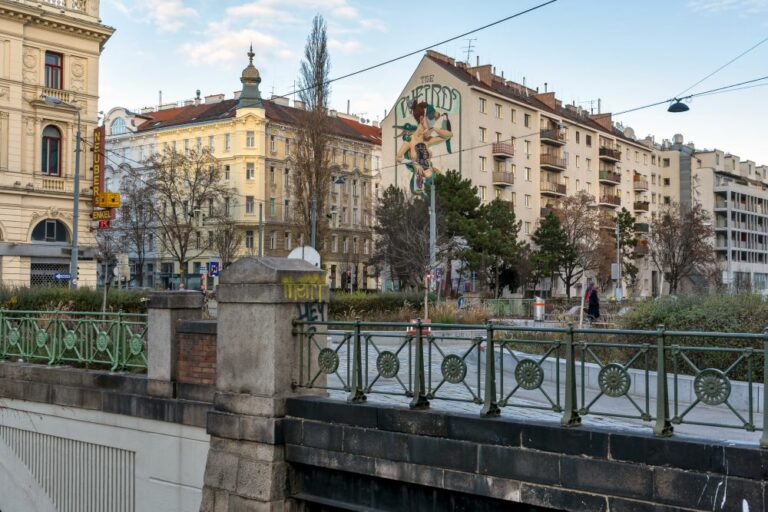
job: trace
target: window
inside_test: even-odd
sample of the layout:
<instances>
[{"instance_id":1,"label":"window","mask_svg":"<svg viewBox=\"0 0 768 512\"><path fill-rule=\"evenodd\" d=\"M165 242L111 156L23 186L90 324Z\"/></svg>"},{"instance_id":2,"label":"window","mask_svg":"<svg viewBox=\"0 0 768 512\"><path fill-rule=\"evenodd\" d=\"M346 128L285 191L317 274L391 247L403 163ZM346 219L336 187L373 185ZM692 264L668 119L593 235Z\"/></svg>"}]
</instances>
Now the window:
<instances>
[{"instance_id":1,"label":"window","mask_svg":"<svg viewBox=\"0 0 768 512\"><path fill-rule=\"evenodd\" d=\"M342 163L343 165L347 165L347 152L348 151L344 150L342 152Z\"/></svg>"},{"instance_id":2,"label":"window","mask_svg":"<svg viewBox=\"0 0 768 512\"><path fill-rule=\"evenodd\" d=\"M277 235L276 231L271 231L269 237L269 249L273 250L276 249L277 241Z\"/></svg>"},{"instance_id":3,"label":"window","mask_svg":"<svg viewBox=\"0 0 768 512\"><path fill-rule=\"evenodd\" d=\"M668 158L664 158L662 161L662 167L670 167L670 159Z\"/></svg>"},{"instance_id":4,"label":"window","mask_svg":"<svg viewBox=\"0 0 768 512\"><path fill-rule=\"evenodd\" d=\"M255 176L255 167L254 163L250 162L249 162L247 163L246 164L246 179L249 180L253 180ZM274 168L271 168L271 174L272 184L274 184Z\"/></svg>"},{"instance_id":5,"label":"window","mask_svg":"<svg viewBox=\"0 0 768 512\"><path fill-rule=\"evenodd\" d=\"M651 177L651 183L652 185L656 185L656 174L652 174Z\"/></svg>"},{"instance_id":6,"label":"window","mask_svg":"<svg viewBox=\"0 0 768 512\"><path fill-rule=\"evenodd\" d=\"M486 128L482 127L479 128L480 132L480 141L482 142L486 142L486 132L487 132Z\"/></svg>"},{"instance_id":7,"label":"window","mask_svg":"<svg viewBox=\"0 0 768 512\"><path fill-rule=\"evenodd\" d=\"M652 165L656 165L656 155L652 155L651 157L651 161Z\"/></svg>"},{"instance_id":8,"label":"window","mask_svg":"<svg viewBox=\"0 0 768 512\"><path fill-rule=\"evenodd\" d=\"M231 147L231 135L228 133L224 135L224 151L230 151Z\"/></svg>"},{"instance_id":9,"label":"window","mask_svg":"<svg viewBox=\"0 0 768 512\"><path fill-rule=\"evenodd\" d=\"M516 109L512 108L511 111L511 121L512 123L516 123Z\"/></svg>"},{"instance_id":10,"label":"window","mask_svg":"<svg viewBox=\"0 0 768 512\"><path fill-rule=\"evenodd\" d=\"M284 190L288 190L290 183L290 171L287 167L284 170L284 175L283 184Z\"/></svg>"},{"instance_id":11,"label":"window","mask_svg":"<svg viewBox=\"0 0 768 512\"><path fill-rule=\"evenodd\" d=\"M253 131L247 131L246 134L246 147L247 147L251 148L255 146L255 135Z\"/></svg>"},{"instance_id":12,"label":"window","mask_svg":"<svg viewBox=\"0 0 768 512\"><path fill-rule=\"evenodd\" d=\"M482 156L479 157L480 161L480 171L486 171L486 157Z\"/></svg>"},{"instance_id":13,"label":"window","mask_svg":"<svg viewBox=\"0 0 768 512\"><path fill-rule=\"evenodd\" d=\"M353 196L357 196L358 194L358 182L357 180L353 180L352 183L352 194Z\"/></svg>"},{"instance_id":14,"label":"window","mask_svg":"<svg viewBox=\"0 0 768 512\"><path fill-rule=\"evenodd\" d=\"M342 210L342 215L341 222L345 224L347 224L347 207L343 207Z\"/></svg>"},{"instance_id":15,"label":"window","mask_svg":"<svg viewBox=\"0 0 768 512\"><path fill-rule=\"evenodd\" d=\"M224 165L224 178L225 180L229 180L230 178L230 166L231 165L228 164Z\"/></svg>"},{"instance_id":16,"label":"window","mask_svg":"<svg viewBox=\"0 0 768 512\"><path fill-rule=\"evenodd\" d=\"M524 197L524 204L526 208L531 208L531 195L526 194Z\"/></svg>"},{"instance_id":17,"label":"window","mask_svg":"<svg viewBox=\"0 0 768 512\"><path fill-rule=\"evenodd\" d=\"M358 254L358 239L359 238L355 237L353 239L353 252L354 254Z\"/></svg>"},{"instance_id":18,"label":"window","mask_svg":"<svg viewBox=\"0 0 768 512\"><path fill-rule=\"evenodd\" d=\"M486 113L486 107L487 103L486 99L481 97L480 99L479 97L479 111L482 113Z\"/></svg>"},{"instance_id":19,"label":"window","mask_svg":"<svg viewBox=\"0 0 768 512\"><path fill-rule=\"evenodd\" d=\"M342 250L344 254L348 253L349 247L349 243L348 237L344 237L343 240L343 248Z\"/></svg>"},{"instance_id":20,"label":"window","mask_svg":"<svg viewBox=\"0 0 768 512\"><path fill-rule=\"evenodd\" d=\"M578 169L580 166L580 157L581 156L577 155L575 157L575 165Z\"/></svg>"},{"instance_id":21,"label":"window","mask_svg":"<svg viewBox=\"0 0 768 512\"><path fill-rule=\"evenodd\" d=\"M49 125L43 130L42 145L42 153L41 170L42 174L50 176L61 176L61 133L55 126Z\"/></svg>"},{"instance_id":22,"label":"window","mask_svg":"<svg viewBox=\"0 0 768 512\"><path fill-rule=\"evenodd\" d=\"M274 197L269 198L269 217L274 218L276 214L276 202Z\"/></svg>"},{"instance_id":23,"label":"window","mask_svg":"<svg viewBox=\"0 0 768 512\"><path fill-rule=\"evenodd\" d=\"M580 143L580 133L577 129L575 132L575 140L577 144Z\"/></svg>"},{"instance_id":24,"label":"window","mask_svg":"<svg viewBox=\"0 0 768 512\"><path fill-rule=\"evenodd\" d=\"M479 195L481 201L485 201L486 197L486 187L484 186L480 186L478 187Z\"/></svg>"},{"instance_id":25,"label":"window","mask_svg":"<svg viewBox=\"0 0 768 512\"><path fill-rule=\"evenodd\" d=\"M289 220L290 214L290 200L285 198L284 202L282 215L283 221L285 221Z\"/></svg>"},{"instance_id":26,"label":"window","mask_svg":"<svg viewBox=\"0 0 768 512\"><path fill-rule=\"evenodd\" d=\"M290 146L291 140L290 138L286 138L285 141L285 155L288 156L290 155Z\"/></svg>"},{"instance_id":27,"label":"window","mask_svg":"<svg viewBox=\"0 0 768 512\"><path fill-rule=\"evenodd\" d=\"M208 147L212 154L214 151L214 136L212 135L211 134L208 138Z\"/></svg>"},{"instance_id":28,"label":"window","mask_svg":"<svg viewBox=\"0 0 768 512\"><path fill-rule=\"evenodd\" d=\"M111 135L115 135L126 134L127 130L124 118L117 118L110 124L110 131Z\"/></svg>"},{"instance_id":29,"label":"window","mask_svg":"<svg viewBox=\"0 0 768 512\"><path fill-rule=\"evenodd\" d=\"M576 189L577 193L579 191L581 187L580 186L580 180L578 179L576 179Z\"/></svg>"},{"instance_id":30,"label":"window","mask_svg":"<svg viewBox=\"0 0 768 512\"><path fill-rule=\"evenodd\" d=\"M357 225L358 223L358 210L357 208L353 208L352 213L352 223L353 225Z\"/></svg>"},{"instance_id":31,"label":"window","mask_svg":"<svg viewBox=\"0 0 768 512\"><path fill-rule=\"evenodd\" d=\"M589 158L587 158L585 159L586 163L586 167L589 172L591 169L591 159Z\"/></svg>"},{"instance_id":32,"label":"window","mask_svg":"<svg viewBox=\"0 0 768 512\"><path fill-rule=\"evenodd\" d=\"M647 154L643 154L643 162L646 166L648 163L648 156ZM699 167L700 165L700 160L699 162Z\"/></svg>"},{"instance_id":33,"label":"window","mask_svg":"<svg viewBox=\"0 0 768 512\"><path fill-rule=\"evenodd\" d=\"M638 163L639 163L639 152L637 151L634 152L635 156L635 162Z\"/></svg>"},{"instance_id":34,"label":"window","mask_svg":"<svg viewBox=\"0 0 768 512\"><path fill-rule=\"evenodd\" d=\"M245 247L248 249L253 249L254 247L254 231L252 230L247 230L245 233Z\"/></svg>"},{"instance_id":35,"label":"window","mask_svg":"<svg viewBox=\"0 0 768 512\"><path fill-rule=\"evenodd\" d=\"M202 137L196 137L196 150L199 154L202 150Z\"/></svg>"},{"instance_id":36,"label":"window","mask_svg":"<svg viewBox=\"0 0 768 512\"><path fill-rule=\"evenodd\" d=\"M284 249L287 250L291 250L291 233L287 231L285 232L284 233Z\"/></svg>"},{"instance_id":37,"label":"window","mask_svg":"<svg viewBox=\"0 0 768 512\"><path fill-rule=\"evenodd\" d=\"M69 238L68 231L65 225L60 221L53 219L46 219L37 224L33 230L31 235L32 241L57 242L68 242Z\"/></svg>"},{"instance_id":38,"label":"window","mask_svg":"<svg viewBox=\"0 0 768 512\"><path fill-rule=\"evenodd\" d=\"M338 252L338 239L337 235L333 234L331 238L332 244L331 242L332 248L332 252Z\"/></svg>"},{"instance_id":39,"label":"window","mask_svg":"<svg viewBox=\"0 0 768 512\"><path fill-rule=\"evenodd\" d=\"M529 167L525 167L524 170L524 175L525 181L531 182L531 168Z\"/></svg>"},{"instance_id":40,"label":"window","mask_svg":"<svg viewBox=\"0 0 768 512\"><path fill-rule=\"evenodd\" d=\"M495 134L496 136L496 142L499 143L502 141L501 136L502 138L502 134L500 132L496 132Z\"/></svg>"},{"instance_id":41,"label":"window","mask_svg":"<svg viewBox=\"0 0 768 512\"><path fill-rule=\"evenodd\" d=\"M524 224L524 234L528 235L530 232L531 223L527 221Z\"/></svg>"},{"instance_id":42,"label":"window","mask_svg":"<svg viewBox=\"0 0 768 512\"><path fill-rule=\"evenodd\" d=\"M373 159L373 170L375 171L379 170L379 158L378 156L374 156Z\"/></svg>"},{"instance_id":43,"label":"window","mask_svg":"<svg viewBox=\"0 0 768 512\"><path fill-rule=\"evenodd\" d=\"M269 183L272 188L274 188L276 184L275 177L275 172L274 165L270 167L269 179Z\"/></svg>"},{"instance_id":44,"label":"window","mask_svg":"<svg viewBox=\"0 0 768 512\"><path fill-rule=\"evenodd\" d=\"M253 214L255 209L254 207L255 205L254 196L246 196L246 214Z\"/></svg>"},{"instance_id":45,"label":"window","mask_svg":"<svg viewBox=\"0 0 768 512\"><path fill-rule=\"evenodd\" d=\"M591 147L592 145L592 136L589 134L585 134L585 142L586 146Z\"/></svg>"},{"instance_id":46,"label":"window","mask_svg":"<svg viewBox=\"0 0 768 512\"><path fill-rule=\"evenodd\" d=\"M530 151L530 143L529 139L524 141L525 145L525 152L526 158L529 158L531 154Z\"/></svg>"},{"instance_id":47,"label":"window","mask_svg":"<svg viewBox=\"0 0 768 512\"><path fill-rule=\"evenodd\" d=\"M231 203L230 198L225 198L224 201L224 213L227 217L228 216L230 215L231 207Z\"/></svg>"},{"instance_id":48,"label":"window","mask_svg":"<svg viewBox=\"0 0 768 512\"><path fill-rule=\"evenodd\" d=\"M496 189L495 187L495 198L497 199L501 199L502 197L502 189L497 187Z\"/></svg>"},{"instance_id":49,"label":"window","mask_svg":"<svg viewBox=\"0 0 768 512\"><path fill-rule=\"evenodd\" d=\"M208 217L213 217L214 213L214 202L213 198L209 198L208 201Z\"/></svg>"},{"instance_id":50,"label":"window","mask_svg":"<svg viewBox=\"0 0 768 512\"><path fill-rule=\"evenodd\" d=\"M656 193L654 192L651 193L652 204L656 204Z\"/></svg>"},{"instance_id":51,"label":"window","mask_svg":"<svg viewBox=\"0 0 768 512\"><path fill-rule=\"evenodd\" d=\"M45 86L54 89L63 89L63 72L62 68L63 58L62 54L48 51L45 54Z\"/></svg>"},{"instance_id":52,"label":"window","mask_svg":"<svg viewBox=\"0 0 768 512\"><path fill-rule=\"evenodd\" d=\"M670 186L671 180L670 182L670 178L664 178L663 182L664 186Z\"/></svg>"},{"instance_id":53,"label":"window","mask_svg":"<svg viewBox=\"0 0 768 512\"><path fill-rule=\"evenodd\" d=\"M364 254L368 255L370 252L370 240L366 239L364 242L363 247L364 245Z\"/></svg>"},{"instance_id":54,"label":"window","mask_svg":"<svg viewBox=\"0 0 768 512\"><path fill-rule=\"evenodd\" d=\"M501 119L502 117L502 105L498 104L495 104L495 117Z\"/></svg>"},{"instance_id":55,"label":"window","mask_svg":"<svg viewBox=\"0 0 768 512\"><path fill-rule=\"evenodd\" d=\"M189 154L189 139L184 139L183 143L184 147L184 154L187 155Z\"/></svg>"},{"instance_id":56,"label":"window","mask_svg":"<svg viewBox=\"0 0 768 512\"><path fill-rule=\"evenodd\" d=\"M664 196L663 198L663 202L665 205L669 205L671 203L671 199L670 196Z\"/></svg>"},{"instance_id":57,"label":"window","mask_svg":"<svg viewBox=\"0 0 768 512\"><path fill-rule=\"evenodd\" d=\"M592 183L588 182L587 183L587 192L591 194L592 192Z\"/></svg>"}]
</instances>

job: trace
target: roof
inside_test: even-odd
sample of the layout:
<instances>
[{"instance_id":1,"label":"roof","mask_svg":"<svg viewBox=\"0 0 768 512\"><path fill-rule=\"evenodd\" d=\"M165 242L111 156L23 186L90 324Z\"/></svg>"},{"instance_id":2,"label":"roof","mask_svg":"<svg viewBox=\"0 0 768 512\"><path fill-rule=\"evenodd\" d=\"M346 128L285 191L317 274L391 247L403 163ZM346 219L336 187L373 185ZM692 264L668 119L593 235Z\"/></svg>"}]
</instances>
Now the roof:
<instances>
[{"instance_id":1,"label":"roof","mask_svg":"<svg viewBox=\"0 0 768 512\"><path fill-rule=\"evenodd\" d=\"M209 104L191 105L156 111L144 114L147 120L137 128L137 132L144 132L189 124L195 124L215 121L236 117L238 99L229 99ZM381 132L380 128L337 117L329 117L330 132L335 136L356 140L372 144L381 145ZM293 107L278 104L269 100L263 100L263 105L267 119L272 121L290 125L298 125L301 110Z\"/></svg>"},{"instance_id":2,"label":"roof","mask_svg":"<svg viewBox=\"0 0 768 512\"><path fill-rule=\"evenodd\" d=\"M606 133L623 140L649 149L642 142L625 136L621 131L614 128L608 130L593 119L571 111L563 107L553 108L539 100L535 96L522 94L515 88L496 82L490 85L477 79L473 74L464 69L427 54L427 58L457 78L468 84L509 98L517 102L526 104L534 108L572 121L588 127L596 131Z\"/></svg>"}]
</instances>

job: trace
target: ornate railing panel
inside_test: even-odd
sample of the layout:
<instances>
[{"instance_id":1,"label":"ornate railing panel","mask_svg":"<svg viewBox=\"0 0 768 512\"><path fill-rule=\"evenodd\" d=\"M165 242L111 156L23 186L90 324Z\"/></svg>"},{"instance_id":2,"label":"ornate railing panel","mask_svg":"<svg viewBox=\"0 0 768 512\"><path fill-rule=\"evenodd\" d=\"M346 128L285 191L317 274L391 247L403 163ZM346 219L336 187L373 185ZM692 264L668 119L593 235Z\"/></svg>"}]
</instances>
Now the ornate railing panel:
<instances>
[{"instance_id":1,"label":"ornate railing panel","mask_svg":"<svg viewBox=\"0 0 768 512\"><path fill-rule=\"evenodd\" d=\"M0 309L0 359L14 359L48 364L97 365L107 366L112 370L147 369L147 314L137 314L58 311L24 311Z\"/></svg>"}]
</instances>

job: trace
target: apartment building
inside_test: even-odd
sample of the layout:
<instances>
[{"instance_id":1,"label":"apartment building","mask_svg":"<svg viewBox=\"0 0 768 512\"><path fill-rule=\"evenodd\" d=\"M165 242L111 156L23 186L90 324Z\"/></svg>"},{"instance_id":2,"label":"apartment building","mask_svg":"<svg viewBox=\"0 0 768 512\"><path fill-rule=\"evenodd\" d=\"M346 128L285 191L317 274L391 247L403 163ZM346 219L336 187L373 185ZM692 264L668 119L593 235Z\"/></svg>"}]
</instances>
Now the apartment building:
<instances>
[{"instance_id":1,"label":"apartment building","mask_svg":"<svg viewBox=\"0 0 768 512\"><path fill-rule=\"evenodd\" d=\"M17 286L67 285L66 281L53 279L56 273L69 273L73 230L75 155L78 113L83 140L80 168L80 196L78 222L79 254L79 285L84 286L94 285L96 276L94 241L90 228L92 173L92 155L87 144L97 123L99 59L105 43L115 30L99 22L99 1L63 0L16 1L0 0L0 141L0 279L4 285Z\"/></svg>"},{"instance_id":2,"label":"apartment building","mask_svg":"<svg viewBox=\"0 0 768 512\"><path fill-rule=\"evenodd\" d=\"M522 223L521 235L528 239L542 218L565 197L583 191L594 197L596 206L612 214L624 207L636 216L638 233L647 233L651 218L663 202L664 184L668 179L662 169L659 150L651 138L638 139L631 128L618 127L607 113L593 114L575 105L564 105L544 83L542 91L506 79L489 64L472 66L429 50L417 66L394 105L382 123L383 188L392 184L404 188L411 186L411 173L402 161L404 139L408 128L419 125L412 112L413 103L426 103L432 126L451 132L450 144L430 145L432 166L442 172L453 168L477 186L480 199L485 202L498 198L508 203ZM653 293L653 271L646 257L647 245L643 239L638 248L640 275L633 294L647 296Z\"/></svg>"},{"instance_id":3,"label":"apartment building","mask_svg":"<svg viewBox=\"0 0 768 512\"><path fill-rule=\"evenodd\" d=\"M732 291L751 290L768 294L768 167L720 150L697 149L692 142L684 143L683 136L678 134L670 141L666 141L660 146L663 165L669 165L671 177L678 177L678 183L671 182L671 198L685 207L697 204L711 214L715 235L714 246L722 274L722 282Z\"/></svg>"},{"instance_id":4,"label":"apartment building","mask_svg":"<svg viewBox=\"0 0 768 512\"><path fill-rule=\"evenodd\" d=\"M113 191L119 187L122 166L139 166L151 155L170 147L180 152L192 149L208 148L222 167L223 177L237 192L238 196L232 207L232 213L243 233L242 255L287 256L294 247L310 244L304 237L305 226L299 224L295 215L296 199L292 192L293 159L296 149L296 128L299 114L304 105L296 100L292 106L287 98L262 99L258 87L262 77L251 62L242 73L243 89L227 100L223 94L198 97L180 104L172 103L133 112L123 107L113 108L106 117L108 161L107 178ZM329 156L333 178L326 211L318 212L318 222L329 222L331 228L326 239L317 241L331 287L375 287L374 273L368 264L372 251L373 210L381 155L381 135L378 126L361 123L356 117L329 110L329 127L332 138ZM148 278L144 286L172 287L174 276L180 272L175 263L165 255L156 238L144 271ZM198 274L201 266L216 259L216 255L207 250L193 261L187 271L191 275ZM203 219L200 228L200 237L212 236ZM259 218L263 219L263 228L259 237Z\"/></svg>"}]
</instances>

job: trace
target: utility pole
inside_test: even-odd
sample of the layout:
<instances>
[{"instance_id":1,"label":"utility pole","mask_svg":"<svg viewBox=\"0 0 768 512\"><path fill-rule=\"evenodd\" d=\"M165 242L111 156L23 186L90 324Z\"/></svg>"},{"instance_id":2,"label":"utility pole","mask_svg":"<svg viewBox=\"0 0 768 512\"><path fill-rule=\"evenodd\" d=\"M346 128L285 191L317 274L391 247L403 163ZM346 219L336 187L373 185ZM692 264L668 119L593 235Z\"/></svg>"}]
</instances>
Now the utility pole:
<instances>
[{"instance_id":1,"label":"utility pole","mask_svg":"<svg viewBox=\"0 0 768 512\"><path fill-rule=\"evenodd\" d=\"M311 246L316 250L316 235L317 213L317 202L315 192L313 192L313 196L311 200L311 210L310 214L311 218Z\"/></svg>"},{"instance_id":2,"label":"utility pole","mask_svg":"<svg viewBox=\"0 0 768 512\"><path fill-rule=\"evenodd\" d=\"M617 302L621 302L623 293L622 291L621 262L621 242L620 237L621 233L620 226L617 219L615 231L616 235L616 243L617 251L616 255L617 267L617 280L615 293L615 297Z\"/></svg>"},{"instance_id":3,"label":"utility pole","mask_svg":"<svg viewBox=\"0 0 768 512\"><path fill-rule=\"evenodd\" d=\"M73 219L72 224L73 228L72 239L72 250L70 262L70 288L76 288L78 283L78 226L79 214L80 174L81 140L81 111L79 106L76 111L77 117L76 150L75 161Z\"/></svg>"},{"instance_id":4,"label":"utility pole","mask_svg":"<svg viewBox=\"0 0 768 512\"><path fill-rule=\"evenodd\" d=\"M261 257L263 256L263 247L262 249L263 241L263 203L259 202L259 213L258 236L259 239L258 244L258 256Z\"/></svg>"}]
</instances>

